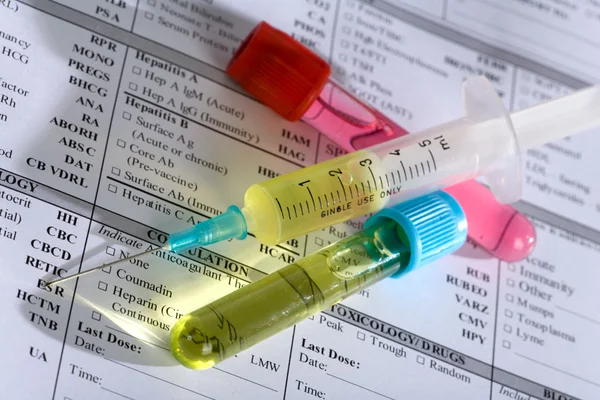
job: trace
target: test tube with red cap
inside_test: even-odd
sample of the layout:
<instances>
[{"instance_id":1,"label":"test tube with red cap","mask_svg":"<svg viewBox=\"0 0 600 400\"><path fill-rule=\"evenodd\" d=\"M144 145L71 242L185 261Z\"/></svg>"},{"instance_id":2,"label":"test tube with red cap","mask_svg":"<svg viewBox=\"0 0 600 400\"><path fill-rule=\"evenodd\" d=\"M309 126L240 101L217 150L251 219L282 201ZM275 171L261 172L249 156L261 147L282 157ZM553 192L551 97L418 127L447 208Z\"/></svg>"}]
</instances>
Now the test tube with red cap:
<instances>
[{"instance_id":1,"label":"test tube with red cap","mask_svg":"<svg viewBox=\"0 0 600 400\"><path fill-rule=\"evenodd\" d=\"M331 67L315 53L284 32L273 27L263 21L256 26L245 39L227 66L226 73L258 100L289 121L302 121L312 126L348 152L360 150L409 133L377 110L361 101L330 79ZM468 223L468 233L470 240L497 258L511 262L520 260L529 255L535 246L536 236L535 229L529 220L510 205L499 203L487 188L473 179L444 189L458 200L465 212Z\"/></svg>"}]
</instances>

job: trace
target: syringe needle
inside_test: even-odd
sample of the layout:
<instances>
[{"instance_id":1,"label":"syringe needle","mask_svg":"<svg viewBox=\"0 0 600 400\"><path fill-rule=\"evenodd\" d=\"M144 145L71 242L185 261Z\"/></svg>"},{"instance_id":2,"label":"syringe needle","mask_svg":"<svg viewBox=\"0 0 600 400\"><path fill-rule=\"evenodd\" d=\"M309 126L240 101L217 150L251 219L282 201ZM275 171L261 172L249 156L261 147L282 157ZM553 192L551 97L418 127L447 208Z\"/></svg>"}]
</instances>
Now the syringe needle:
<instances>
[{"instance_id":1,"label":"syringe needle","mask_svg":"<svg viewBox=\"0 0 600 400\"><path fill-rule=\"evenodd\" d=\"M110 262L111 263L101 265L78 273L73 275L47 282L45 286L48 286L62 282L81 276L91 273L99 269L109 267L116 264L132 259L140 257L158 250L170 250L170 245L167 243L166 245L158 248L152 249L121 259Z\"/></svg>"},{"instance_id":2,"label":"syringe needle","mask_svg":"<svg viewBox=\"0 0 600 400\"><path fill-rule=\"evenodd\" d=\"M218 216L175 233L169 235L169 239L163 246L140 253L83 271L73 275L48 282L45 286L49 286L55 284L88 274L97 270L103 268L151 253L158 250L164 250L179 254L185 251L201 246L236 237L242 239L246 237L247 233L246 223L241 211L236 206L230 206L226 212Z\"/></svg>"}]
</instances>

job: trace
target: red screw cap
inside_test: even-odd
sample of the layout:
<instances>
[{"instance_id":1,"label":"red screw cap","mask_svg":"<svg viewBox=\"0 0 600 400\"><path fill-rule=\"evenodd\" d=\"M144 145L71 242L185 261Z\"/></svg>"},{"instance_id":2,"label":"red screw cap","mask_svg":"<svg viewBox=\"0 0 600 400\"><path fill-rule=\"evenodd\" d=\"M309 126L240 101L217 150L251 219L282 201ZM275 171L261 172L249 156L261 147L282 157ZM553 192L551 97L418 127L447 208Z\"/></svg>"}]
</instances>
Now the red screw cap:
<instances>
[{"instance_id":1,"label":"red screw cap","mask_svg":"<svg viewBox=\"0 0 600 400\"><path fill-rule=\"evenodd\" d=\"M246 37L228 65L226 70L227 74L249 93L289 121L297 121L308 109L318 96L328 79L331 72L330 66L317 55L287 34L274 28L263 21L257 25L251 33Z\"/></svg>"}]
</instances>

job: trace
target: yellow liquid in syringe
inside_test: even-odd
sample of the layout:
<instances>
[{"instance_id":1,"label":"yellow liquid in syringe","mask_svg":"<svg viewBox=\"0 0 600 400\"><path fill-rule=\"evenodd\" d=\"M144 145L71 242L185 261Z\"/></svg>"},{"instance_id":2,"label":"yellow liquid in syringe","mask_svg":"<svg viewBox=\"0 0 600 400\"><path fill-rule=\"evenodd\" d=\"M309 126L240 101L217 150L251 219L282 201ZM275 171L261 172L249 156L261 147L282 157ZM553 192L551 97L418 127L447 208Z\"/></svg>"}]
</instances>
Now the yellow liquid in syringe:
<instances>
[{"instance_id":1,"label":"yellow liquid in syringe","mask_svg":"<svg viewBox=\"0 0 600 400\"><path fill-rule=\"evenodd\" d=\"M380 159L376 154L366 151L359 151L283 175L251 186L245 194L244 214L249 222L249 230L264 244L276 244L343 221L377 211L384 207L390 196L400 190L400 180L391 173L383 171Z\"/></svg>"}]
</instances>

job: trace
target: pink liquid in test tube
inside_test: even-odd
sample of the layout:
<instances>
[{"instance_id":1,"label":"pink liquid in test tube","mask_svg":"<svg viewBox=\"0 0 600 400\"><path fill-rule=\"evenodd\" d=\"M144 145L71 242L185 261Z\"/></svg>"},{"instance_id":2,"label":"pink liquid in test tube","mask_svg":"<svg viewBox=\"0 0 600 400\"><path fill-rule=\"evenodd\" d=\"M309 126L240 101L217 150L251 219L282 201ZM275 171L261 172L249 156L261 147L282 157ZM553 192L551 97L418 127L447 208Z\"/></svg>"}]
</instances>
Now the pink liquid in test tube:
<instances>
[{"instance_id":1,"label":"pink liquid in test tube","mask_svg":"<svg viewBox=\"0 0 600 400\"><path fill-rule=\"evenodd\" d=\"M246 38L229 64L227 73L256 98L290 121L302 120L330 138L346 151L350 152L366 148L409 133L378 111L362 102L335 83L329 80L330 67L314 53L285 33L261 22ZM491 192L481 184L473 180L445 188L462 206L467 218L469 239L500 260L512 262L525 258L533 250L536 238L535 229L529 220L511 206L498 203Z\"/></svg>"}]
</instances>

